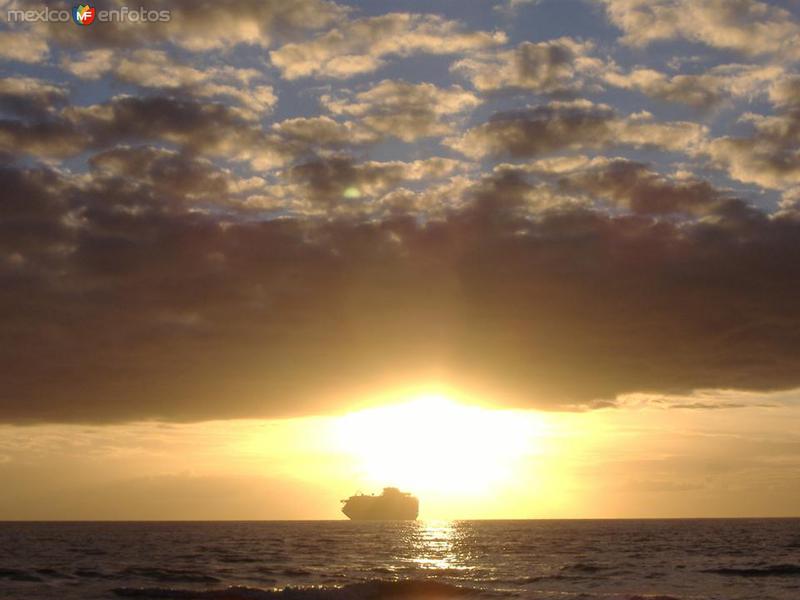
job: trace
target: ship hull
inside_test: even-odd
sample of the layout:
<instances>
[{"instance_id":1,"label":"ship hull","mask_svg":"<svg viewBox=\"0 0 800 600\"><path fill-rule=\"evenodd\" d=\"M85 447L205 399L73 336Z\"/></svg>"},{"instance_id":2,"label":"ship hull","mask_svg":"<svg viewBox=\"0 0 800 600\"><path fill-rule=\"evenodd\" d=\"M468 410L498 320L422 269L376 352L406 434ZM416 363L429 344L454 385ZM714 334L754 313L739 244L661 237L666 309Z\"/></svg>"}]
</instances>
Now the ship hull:
<instances>
[{"instance_id":1,"label":"ship hull","mask_svg":"<svg viewBox=\"0 0 800 600\"><path fill-rule=\"evenodd\" d=\"M348 500L341 510L349 519L358 521L371 520L415 520L418 515L418 500L413 497L390 498L366 496L357 496Z\"/></svg>"}]
</instances>

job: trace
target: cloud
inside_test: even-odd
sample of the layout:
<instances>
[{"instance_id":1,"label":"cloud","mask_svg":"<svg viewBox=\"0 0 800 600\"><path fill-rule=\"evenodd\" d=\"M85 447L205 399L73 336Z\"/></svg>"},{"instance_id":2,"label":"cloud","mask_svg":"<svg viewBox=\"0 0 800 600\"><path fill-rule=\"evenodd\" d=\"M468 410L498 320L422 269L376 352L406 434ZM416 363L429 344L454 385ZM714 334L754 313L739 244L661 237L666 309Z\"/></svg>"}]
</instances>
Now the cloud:
<instances>
[{"instance_id":1,"label":"cloud","mask_svg":"<svg viewBox=\"0 0 800 600\"><path fill-rule=\"evenodd\" d=\"M781 211L786 213L800 215L800 187L793 187L782 194L780 205Z\"/></svg>"},{"instance_id":2,"label":"cloud","mask_svg":"<svg viewBox=\"0 0 800 600\"><path fill-rule=\"evenodd\" d=\"M767 116L750 113L743 115L739 120L751 124L753 128L751 135L742 137L724 136L709 141L705 149L713 165L727 171L731 178L744 182L753 183L766 188L784 190L800 184L800 151L797 144L797 138L800 133L800 108L794 105L791 95L784 97L784 93L794 82L790 80L779 84L770 94L779 105L777 114Z\"/></svg>"},{"instance_id":3,"label":"cloud","mask_svg":"<svg viewBox=\"0 0 800 600\"><path fill-rule=\"evenodd\" d=\"M243 207L259 211L276 211L287 217L336 219L345 218L383 219L390 214L401 214L427 218L441 209L445 194L452 193L457 187L457 182L465 179L461 173L465 167L464 163L452 159L436 157L407 162L401 161L358 161L348 154L324 153L301 160L279 172L275 182L246 196ZM409 189L407 185L423 188L417 191Z\"/></svg>"},{"instance_id":4,"label":"cloud","mask_svg":"<svg viewBox=\"0 0 800 600\"><path fill-rule=\"evenodd\" d=\"M502 0L494 6L494 10L504 14L507 16L511 17L515 16L518 10L525 5L533 5L538 4L542 0Z\"/></svg>"},{"instance_id":5,"label":"cloud","mask_svg":"<svg viewBox=\"0 0 800 600\"><path fill-rule=\"evenodd\" d=\"M798 308L800 245L797 76L786 66L726 64L700 72L669 74L645 67L622 68L595 57L591 43L569 38L507 46L504 34L473 30L440 16L397 13L348 19L354 10L315 0L294 3L228 0L213 4L173 3L175 23L162 27L32 28L31 61L51 60L48 66L27 67L0 81L0 380L0 421L111 421L305 415L340 410L360 395L411 382L439 381L501 401L557 410L618 405L617 396L634 393L691 397L692 390L712 388L764 391L799 387ZM779 9L732 0L716 21L700 2L605 3L623 28L642 23L624 39L636 44L679 37L746 54L791 57L792 24ZM580 89L591 95L604 83L700 108L722 106L730 99L767 99L773 114L743 114L736 130L689 121L671 121L583 99L512 108L523 94L490 94L508 89L555 95ZM262 66L266 50L285 79L369 74L393 58L436 53L472 86L384 79L303 89L274 86ZM726 171L733 179L780 191L780 206L768 211L738 188L726 189L667 163L674 156L630 151L654 149ZM485 101L496 115L466 127L467 119ZM271 118L279 90L289 119ZM753 38L753 50L740 48L740 29ZM677 23L655 20L685 8ZM447 146L442 157L428 151L440 142ZM628 157L602 156L613 147ZM325 114L313 111L317 97Z\"/></svg>"},{"instance_id":6,"label":"cloud","mask_svg":"<svg viewBox=\"0 0 800 600\"><path fill-rule=\"evenodd\" d=\"M513 50L478 53L455 62L450 70L468 79L476 89L484 92L506 89L525 89L543 93L557 93L575 89L581 86L580 75L591 73L603 67L601 61L590 56L593 47L592 43L579 41L566 37L539 43L523 42Z\"/></svg>"},{"instance_id":7,"label":"cloud","mask_svg":"<svg viewBox=\"0 0 800 600\"><path fill-rule=\"evenodd\" d=\"M240 416L300 415L338 409L357 395L403 382L443 377L457 386L529 406L557 409L589 404L631 392L684 393L701 388L786 389L800 385L796 303L785 301L800 294L800 221L791 216L730 209L726 194L698 181L671 180L634 163L594 161L552 175L501 171L462 190L433 220L419 219L402 187L434 177L455 192L455 166L440 159L410 163L348 162L340 159L303 163L288 172L289 184L304 189L329 217L253 219L231 202L224 211L200 210L193 196L236 195L233 173L216 174L207 163L164 151L130 148L103 153L94 159L95 175L89 178L42 168L5 167L0 173L4 194L0 209L0 326L3 385L0 418L7 421L93 421L159 418L186 420ZM531 213L524 204L536 195L543 175L564 189L598 198L590 203L553 205ZM342 198L342 187L357 186L383 213L342 210L354 199ZM604 209L601 200L616 203L616 211ZM390 197L405 208L393 213Z\"/></svg>"},{"instance_id":8,"label":"cloud","mask_svg":"<svg viewBox=\"0 0 800 600\"><path fill-rule=\"evenodd\" d=\"M670 409L713 410L747 408L775 408L783 406L791 406L797 402L798 390L793 390L777 392L747 392L739 390L722 389L710 390L699 389L690 394L647 394L639 393L629 394L618 398L617 405L629 408L653 408Z\"/></svg>"},{"instance_id":9,"label":"cloud","mask_svg":"<svg viewBox=\"0 0 800 600\"><path fill-rule=\"evenodd\" d=\"M207 52L213 50L227 50L239 45L251 45L264 48L269 47L277 40L289 39L302 32L319 30L343 19L347 11L333 2L322 0L300 0L289 2L278 0L219 0L212 3L200 3L189 0L168 1L164 0L153 0L145 7L151 11L170 11L170 20L146 23L117 20L103 23L102 27L83 28L64 27L62 23L53 23L37 29L51 44L66 48L109 48L146 47L162 43L172 44L190 52ZM114 0L105 8L121 10L126 5L118 0ZM30 1L25 4L30 9L40 8L36 2Z\"/></svg>"},{"instance_id":10,"label":"cloud","mask_svg":"<svg viewBox=\"0 0 800 600\"><path fill-rule=\"evenodd\" d=\"M123 57L116 66L115 73L120 80L146 87L161 88L176 88L192 86L208 79L209 75L206 70L179 64L170 59L164 50L138 49L132 53L130 57Z\"/></svg>"},{"instance_id":11,"label":"cloud","mask_svg":"<svg viewBox=\"0 0 800 600\"><path fill-rule=\"evenodd\" d=\"M6 154L9 158L15 155L27 154L46 159L65 157L80 151L84 144L84 139L72 125L61 118L60 110L67 106L69 91L63 86L40 79L29 77L8 77L0 81L0 109L4 114L0 119L0 156Z\"/></svg>"},{"instance_id":12,"label":"cloud","mask_svg":"<svg viewBox=\"0 0 800 600\"><path fill-rule=\"evenodd\" d=\"M132 147L122 146L96 154L88 160L95 180L107 178L106 185L124 186L134 184L152 194L157 194L161 202L178 201L202 201L219 204L230 202L237 192L249 192L263 186L264 181L257 177L246 179L235 176L230 170L218 168L209 160L186 155L181 153L151 146Z\"/></svg>"},{"instance_id":13,"label":"cloud","mask_svg":"<svg viewBox=\"0 0 800 600\"><path fill-rule=\"evenodd\" d=\"M707 181L684 172L673 175L665 175L654 170L652 165L620 157L567 155L517 164L500 163L465 191L486 209L496 211L499 206L519 217L538 218L546 214L601 210L619 214L638 215L656 219L666 217L684 222L729 223L763 218L763 214L727 190L718 189Z\"/></svg>"},{"instance_id":14,"label":"cloud","mask_svg":"<svg viewBox=\"0 0 800 600\"><path fill-rule=\"evenodd\" d=\"M26 171L4 168L2 172L2 182L6 190L2 203L2 218L0 222L0 250L6 259L2 264L9 270L4 274L13 276L20 268L31 276L46 276L49 271L72 246L72 231L68 225L69 204L64 195L69 188L64 178L50 170ZM32 264L37 266L30 272Z\"/></svg>"},{"instance_id":15,"label":"cloud","mask_svg":"<svg viewBox=\"0 0 800 600\"><path fill-rule=\"evenodd\" d=\"M391 13L375 17L367 17L346 22L309 41L290 43L270 52L270 58L273 65L278 68L286 79L295 79L312 76L339 79L345 79L359 74L372 72L383 66L386 56L403 57L421 53L436 54L451 54L488 47L504 43L507 36L499 32L467 31L457 22L435 15L425 15L405 13Z\"/></svg>"},{"instance_id":16,"label":"cloud","mask_svg":"<svg viewBox=\"0 0 800 600\"><path fill-rule=\"evenodd\" d=\"M733 64L717 66L699 75L680 74L671 76L649 68L636 68L626 73L610 70L604 74L605 81L617 87L639 91L649 96L671 102L676 102L703 109L719 105L733 98L746 97L753 97L763 92L767 84L782 75L783 69L778 66L759 66Z\"/></svg>"},{"instance_id":17,"label":"cloud","mask_svg":"<svg viewBox=\"0 0 800 600\"><path fill-rule=\"evenodd\" d=\"M568 194L587 194L609 201L614 205L642 215L664 215L678 213L704 218L718 219L723 214L727 220L733 220L734 216L760 218L761 214L750 208L743 202L717 189L706 181L691 176L677 177L668 177L654 171L646 164L622 158L596 158L573 170L556 170L559 186ZM530 170L536 173L547 173L546 165L534 164Z\"/></svg>"},{"instance_id":18,"label":"cloud","mask_svg":"<svg viewBox=\"0 0 800 600\"><path fill-rule=\"evenodd\" d=\"M352 147L375 142L382 138L376 132L365 127L356 121L340 122L326 116L302 117L288 119L274 124L270 129L280 137L282 150L295 157L304 158L337 152Z\"/></svg>"},{"instance_id":19,"label":"cloud","mask_svg":"<svg viewBox=\"0 0 800 600\"><path fill-rule=\"evenodd\" d=\"M112 68L114 63L115 51L107 48L90 50L63 57L61 61L61 66L64 70L81 79L90 80L96 80L106 75Z\"/></svg>"},{"instance_id":20,"label":"cloud","mask_svg":"<svg viewBox=\"0 0 800 600\"><path fill-rule=\"evenodd\" d=\"M338 122L328 117L300 117L277 122L265 128L249 109L187 96L165 93L161 95L145 96L117 96L101 103L85 106L68 105L61 109L14 119L0 120L0 151L17 158L24 154L40 159L72 157L86 151L143 143L157 143L177 146L182 152L200 157L244 163L258 171L267 171L285 166L296 160L348 150L381 140L384 134L355 121ZM8 84L8 102L17 102L20 91ZM35 104L27 103L28 112ZM37 89L37 93L43 93L45 88Z\"/></svg>"},{"instance_id":21,"label":"cloud","mask_svg":"<svg viewBox=\"0 0 800 600\"><path fill-rule=\"evenodd\" d=\"M604 104L595 104L585 99L567 102L553 102L528 109L495 114L488 122L468 130L461 137L452 137L446 141L451 147L468 156L475 158L487 156L522 158L536 157L563 149L600 148L616 145L649 146L686 153L705 140L706 131L703 126L689 122L655 122L648 113L640 113L626 117L619 117L612 108Z\"/></svg>"},{"instance_id":22,"label":"cloud","mask_svg":"<svg viewBox=\"0 0 800 600\"><path fill-rule=\"evenodd\" d=\"M430 175L435 179L427 182L421 189L412 189L400 186L386 192L374 202L374 209L373 214L382 218L406 216L421 220L432 221L440 221L446 218L448 214L455 210L459 210L469 203L467 192L473 188L475 182L466 175L459 173L450 174L449 168L447 173L442 172ZM440 177L443 181L436 181Z\"/></svg>"},{"instance_id":23,"label":"cloud","mask_svg":"<svg viewBox=\"0 0 800 600\"><path fill-rule=\"evenodd\" d=\"M383 80L364 91L356 93L346 93L335 96L325 95L321 98L322 105L334 114L352 117L362 126L372 130L381 137L394 136L408 142L424 137L444 135L452 132L451 125L444 120L448 116L464 112L478 106L481 101L473 94L458 86L441 88L429 83L414 84L403 81Z\"/></svg>"},{"instance_id":24,"label":"cloud","mask_svg":"<svg viewBox=\"0 0 800 600\"><path fill-rule=\"evenodd\" d=\"M59 106L65 105L68 98L68 92L61 86L42 80L29 77L7 77L0 80L0 109L9 113L25 117L45 117Z\"/></svg>"},{"instance_id":25,"label":"cloud","mask_svg":"<svg viewBox=\"0 0 800 600\"><path fill-rule=\"evenodd\" d=\"M790 108L800 108L800 75L790 75L779 79L769 88L769 97L773 104L779 108L783 109Z\"/></svg>"},{"instance_id":26,"label":"cloud","mask_svg":"<svg viewBox=\"0 0 800 600\"><path fill-rule=\"evenodd\" d=\"M70 124L59 119L51 119L32 122L13 120L0 120L0 155L5 154L9 159L26 154L40 158L64 158L76 154L86 147L85 137Z\"/></svg>"},{"instance_id":27,"label":"cloud","mask_svg":"<svg viewBox=\"0 0 800 600\"><path fill-rule=\"evenodd\" d=\"M208 4L198 4L190 0L178 2L169 1L163 4L173 12L166 34L169 40L187 49L200 51L243 43L266 47L270 45L274 35L288 36L295 32L321 29L343 17L345 13L344 9L333 2L322 0L302 0L288 3L280 0L225 0Z\"/></svg>"},{"instance_id":28,"label":"cloud","mask_svg":"<svg viewBox=\"0 0 800 600\"><path fill-rule=\"evenodd\" d=\"M201 69L177 62L164 50L138 49L126 54L113 52L105 48L85 52L62 61L62 68L83 79L94 79L111 74L119 81L136 85L145 88L152 88L189 98L206 98L231 100L242 107L242 114L254 119L258 118L271 111L277 103L277 96L272 85L254 84L253 80L263 80L263 74L255 69L209 66Z\"/></svg>"},{"instance_id":29,"label":"cloud","mask_svg":"<svg viewBox=\"0 0 800 600\"><path fill-rule=\"evenodd\" d=\"M25 63L42 63L49 55L49 47L46 39L36 33L29 30L22 31L6 30L0 32L0 60L9 61L17 61Z\"/></svg>"},{"instance_id":30,"label":"cloud","mask_svg":"<svg viewBox=\"0 0 800 600\"><path fill-rule=\"evenodd\" d=\"M86 133L88 145L99 147L114 145L121 142L151 141L155 140L177 144L186 151L208 156L224 157L230 160L247 161L262 168L278 165L282 163L281 151L258 124L252 122L233 107L218 103L211 103L164 96L140 97L119 95L106 103L82 107L71 106L65 112L66 119Z\"/></svg>"},{"instance_id":31,"label":"cloud","mask_svg":"<svg viewBox=\"0 0 800 600\"><path fill-rule=\"evenodd\" d=\"M635 46L644 46L656 41L682 38L689 41L702 43L711 47L736 51L745 55L771 54L781 58L792 57L797 58L800 39L800 28L789 11L757 0L599 0L605 6L609 19L624 32L622 42Z\"/></svg>"},{"instance_id":32,"label":"cloud","mask_svg":"<svg viewBox=\"0 0 800 600\"><path fill-rule=\"evenodd\" d=\"M436 157L411 162L393 161L382 162L372 161L357 163L350 157L342 156L332 156L294 165L287 172L288 180L296 186L295 194L299 195L313 203L323 203L335 212L351 213L364 211L365 207L362 203L383 195L389 190L398 187L402 182L415 181L429 181L451 175L459 166L459 161Z\"/></svg>"}]
</instances>

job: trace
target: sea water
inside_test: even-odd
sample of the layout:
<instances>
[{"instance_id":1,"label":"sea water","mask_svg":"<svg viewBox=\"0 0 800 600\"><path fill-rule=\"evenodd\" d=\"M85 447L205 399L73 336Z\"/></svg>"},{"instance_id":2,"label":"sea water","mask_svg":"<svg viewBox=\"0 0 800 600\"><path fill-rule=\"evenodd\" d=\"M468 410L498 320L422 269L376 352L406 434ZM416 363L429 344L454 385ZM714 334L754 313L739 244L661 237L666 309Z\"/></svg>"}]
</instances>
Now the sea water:
<instances>
[{"instance_id":1,"label":"sea water","mask_svg":"<svg viewBox=\"0 0 800 600\"><path fill-rule=\"evenodd\" d=\"M0 599L88 600L106 598L241 600L267 598L313 599L444 598L525 598L549 600L633 599L670 600L796 600L800 599L800 519L752 519L743 520L653 520L377 522L322 521L290 522L39 523L0 523Z\"/></svg>"}]
</instances>

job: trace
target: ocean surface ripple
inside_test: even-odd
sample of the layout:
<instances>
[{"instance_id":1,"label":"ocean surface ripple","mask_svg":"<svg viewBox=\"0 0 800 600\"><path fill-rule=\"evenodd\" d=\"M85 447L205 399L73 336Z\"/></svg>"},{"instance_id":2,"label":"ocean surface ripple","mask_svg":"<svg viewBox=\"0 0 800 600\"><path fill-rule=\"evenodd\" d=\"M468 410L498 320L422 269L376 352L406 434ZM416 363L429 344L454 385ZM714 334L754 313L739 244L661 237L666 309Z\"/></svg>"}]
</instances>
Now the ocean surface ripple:
<instances>
[{"instance_id":1,"label":"ocean surface ripple","mask_svg":"<svg viewBox=\"0 0 800 600\"><path fill-rule=\"evenodd\" d=\"M791 600L800 599L800 519L723 519L715 520L461 521L373 522L323 521L293 522L47 523L0 523L0 599L49 600L85 600L117 598L203 600L345 600L481 598L525 598L547 600Z\"/></svg>"}]
</instances>

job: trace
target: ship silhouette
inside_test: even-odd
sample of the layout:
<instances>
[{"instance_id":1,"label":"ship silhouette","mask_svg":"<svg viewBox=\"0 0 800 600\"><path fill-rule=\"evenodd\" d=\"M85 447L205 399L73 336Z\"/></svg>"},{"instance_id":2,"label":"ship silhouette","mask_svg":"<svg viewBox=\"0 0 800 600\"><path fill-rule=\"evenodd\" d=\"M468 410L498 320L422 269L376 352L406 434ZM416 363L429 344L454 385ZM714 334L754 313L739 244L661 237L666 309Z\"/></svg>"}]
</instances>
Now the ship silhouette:
<instances>
[{"instance_id":1,"label":"ship silhouette","mask_svg":"<svg viewBox=\"0 0 800 600\"><path fill-rule=\"evenodd\" d=\"M380 496L372 495L358 494L342 501L343 503L342 512L352 520L414 520L418 517L419 500L410 493L402 492L397 487L386 487Z\"/></svg>"}]
</instances>

